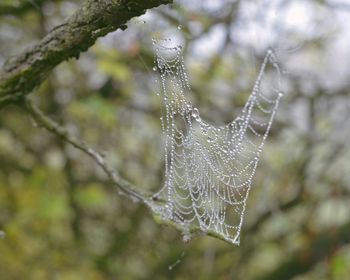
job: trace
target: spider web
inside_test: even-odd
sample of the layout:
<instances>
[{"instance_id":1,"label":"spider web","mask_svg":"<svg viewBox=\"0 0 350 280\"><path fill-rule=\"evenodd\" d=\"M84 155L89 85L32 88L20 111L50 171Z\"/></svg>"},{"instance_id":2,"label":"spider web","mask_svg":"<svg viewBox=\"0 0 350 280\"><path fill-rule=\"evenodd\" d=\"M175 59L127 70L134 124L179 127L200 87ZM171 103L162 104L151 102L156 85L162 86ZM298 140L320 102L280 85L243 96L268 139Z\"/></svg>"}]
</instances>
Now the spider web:
<instances>
[{"instance_id":1,"label":"spider web","mask_svg":"<svg viewBox=\"0 0 350 280\"><path fill-rule=\"evenodd\" d=\"M165 183L158 193L154 194L155 198L165 201L163 205L151 208L163 219L180 226L190 232L195 229L207 234L213 235L234 244L238 245L240 241L240 236L247 199L251 188L253 179L265 141L269 133L282 93L280 89L280 72L274 53L269 49L264 59L252 91L245 105L238 116L230 123L220 126L215 126L202 119L199 111L189 100L188 96L191 91L184 64L181 46L167 48L165 40L153 40L157 61L153 71L160 71L161 95L163 104L161 122L165 143ZM184 240L190 237L185 235Z\"/></svg>"}]
</instances>

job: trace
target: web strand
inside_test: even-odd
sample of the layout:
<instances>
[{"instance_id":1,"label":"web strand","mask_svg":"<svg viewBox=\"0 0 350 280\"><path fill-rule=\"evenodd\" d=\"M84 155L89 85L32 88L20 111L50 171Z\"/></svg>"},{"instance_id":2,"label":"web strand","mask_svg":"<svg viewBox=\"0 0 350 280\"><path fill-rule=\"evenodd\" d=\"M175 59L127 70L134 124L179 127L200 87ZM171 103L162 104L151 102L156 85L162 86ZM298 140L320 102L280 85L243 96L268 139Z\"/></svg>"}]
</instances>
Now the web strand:
<instances>
[{"instance_id":1,"label":"web strand","mask_svg":"<svg viewBox=\"0 0 350 280\"><path fill-rule=\"evenodd\" d=\"M164 47L164 40L154 41L156 56L156 65L154 69L160 73L161 89L161 96L163 104L162 128L165 139L165 183L159 192L155 196L165 201L164 205L153 209L165 220L171 221L186 227L195 226L205 233L209 231L213 232L228 242L238 245L247 200L252 184L253 179L265 141L268 135L282 95L280 88L280 71L275 57L271 49L267 52L252 91L245 105L239 115L230 123L220 126L215 126L203 120L198 109L189 100L188 95L191 91L184 63L181 47Z\"/></svg>"}]
</instances>

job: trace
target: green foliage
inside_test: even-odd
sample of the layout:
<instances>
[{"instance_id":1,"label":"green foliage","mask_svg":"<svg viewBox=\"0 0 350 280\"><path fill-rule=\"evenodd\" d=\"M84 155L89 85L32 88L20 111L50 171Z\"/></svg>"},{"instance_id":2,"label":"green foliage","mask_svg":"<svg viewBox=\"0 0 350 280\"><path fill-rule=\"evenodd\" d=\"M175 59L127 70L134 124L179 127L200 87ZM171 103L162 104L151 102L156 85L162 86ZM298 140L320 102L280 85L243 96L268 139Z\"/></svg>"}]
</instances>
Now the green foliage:
<instances>
[{"instance_id":1,"label":"green foliage","mask_svg":"<svg viewBox=\"0 0 350 280\"><path fill-rule=\"evenodd\" d=\"M131 76L130 68L122 61L121 56L122 54L118 53L117 49L113 49L105 50L97 49L96 51L98 62L97 60L97 65L100 69L102 71L107 75L111 76L114 79L123 83L130 82Z\"/></svg>"},{"instance_id":2,"label":"green foliage","mask_svg":"<svg viewBox=\"0 0 350 280\"><path fill-rule=\"evenodd\" d=\"M75 102L69 105L68 111L74 118L78 118L79 120L87 122L92 119L95 119L102 123L103 125L111 127L115 125L116 117L116 112L117 110L114 105L109 102L108 100L104 100L97 96L92 96L85 99L80 102Z\"/></svg>"}]
</instances>

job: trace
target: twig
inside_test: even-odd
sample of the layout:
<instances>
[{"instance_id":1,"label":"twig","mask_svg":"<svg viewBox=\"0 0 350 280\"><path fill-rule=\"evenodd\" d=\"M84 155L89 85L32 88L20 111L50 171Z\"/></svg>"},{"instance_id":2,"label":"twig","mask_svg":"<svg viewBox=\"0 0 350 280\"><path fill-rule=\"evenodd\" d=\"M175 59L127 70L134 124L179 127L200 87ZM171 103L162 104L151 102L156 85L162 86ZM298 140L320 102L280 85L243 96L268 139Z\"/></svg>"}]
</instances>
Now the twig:
<instances>
[{"instance_id":1,"label":"twig","mask_svg":"<svg viewBox=\"0 0 350 280\"><path fill-rule=\"evenodd\" d=\"M76 148L82 151L91 157L103 170L108 176L111 182L115 184L126 196L134 200L140 201L150 208L153 213L153 217L157 223L173 227L180 231L184 234L184 241L190 241L185 239L193 234L201 234L205 233L197 226L191 225L183 225L174 221L163 219L159 213L154 209L157 203L161 204L165 202L149 195L143 194L135 189L129 182L119 176L105 161L103 156L83 142L78 140L63 127L47 116L35 105L32 102L29 98L25 98L25 102L21 105L33 118L36 123L51 132ZM231 244L234 243L238 244L238 242L234 242L215 232L208 230L205 234L227 242Z\"/></svg>"},{"instance_id":2,"label":"twig","mask_svg":"<svg viewBox=\"0 0 350 280\"><path fill-rule=\"evenodd\" d=\"M119 176L107 163L102 155L90 147L85 143L77 139L72 135L63 127L47 116L35 105L31 101L30 99L26 98L23 106L27 112L31 115L36 123L59 137L76 148L82 151L86 154L90 156L103 170L107 175L112 183L113 183L125 194L130 198L138 200L148 205L148 203L151 199L147 195L143 194L138 191L127 181Z\"/></svg>"},{"instance_id":3,"label":"twig","mask_svg":"<svg viewBox=\"0 0 350 280\"><path fill-rule=\"evenodd\" d=\"M181 232L182 232L183 236L183 241L185 242L189 242L192 237L204 235L213 237L214 238L221 240L231 245L236 245L237 247L240 243L239 238L239 233L237 233L236 237L232 239L226 237L222 234L215 231L216 230L211 230L209 229L205 231L198 225L192 224L187 224L178 222L164 218L161 214L158 213L152 209L153 211L153 219L159 224L172 227L176 229Z\"/></svg>"},{"instance_id":4,"label":"twig","mask_svg":"<svg viewBox=\"0 0 350 280\"><path fill-rule=\"evenodd\" d=\"M162 218L162 217L156 210L155 212L156 203L163 203L165 202L149 195L143 194L136 190L129 182L122 178L107 164L102 155L90 147L85 143L77 139L72 135L63 127L47 116L35 105L34 105L30 99L26 97L22 107L31 115L36 123L51 132L76 148L82 151L91 157L104 171L108 176L111 182L115 184L126 196L134 200L140 201L150 208L152 210L154 219L157 223L173 227L180 231L184 234L184 241L188 242L192 234L205 234L232 244L238 245L240 241L230 240L219 234L214 231L209 230L204 233L198 226L192 225L186 225Z\"/></svg>"}]
</instances>

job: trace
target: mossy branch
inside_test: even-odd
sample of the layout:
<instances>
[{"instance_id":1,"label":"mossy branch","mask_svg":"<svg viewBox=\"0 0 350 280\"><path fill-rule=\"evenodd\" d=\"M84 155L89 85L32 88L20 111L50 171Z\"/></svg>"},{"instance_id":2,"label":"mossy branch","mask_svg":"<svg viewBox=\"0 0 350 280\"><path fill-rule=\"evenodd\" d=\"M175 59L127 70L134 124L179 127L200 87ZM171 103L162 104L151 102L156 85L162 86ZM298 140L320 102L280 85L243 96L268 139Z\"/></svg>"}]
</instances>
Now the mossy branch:
<instances>
[{"instance_id":1,"label":"mossy branch","mask_svg":"<svg viewBox=\"0 0 350 280\"><path fill-rule=\"evenodd\" d=\"M233 239L228 238L221 234L213 230L207 229L209 230L204 231L201 229L199 225L182 223L171 220L165 218L160 214L155 211L153 213L153 217L155 221L159 224L172 227L183 233L184 238L184 242L189 242L189 241L193 236L200 235L206 235L223 241L231 245L236 245L237 247L240 243L239 238L239 233L237 233L235 238Z\"/></svg>"},{"instance_id":2,"label":"mossy branch","mask_svg":"<svg viewBox=\"0 0 350 280\"><path fill-rule=\"evenodd\" d=\"M118 29L126 29L126 23L132 18L143 14L149 9L165 4L172 3L172 0L87 0L66 22L56 27L47 34L42 40L19 55L8 59L5 63L3 68L0 72L0 97L15 94L25 95L29 93L41 83L48 75L52 69L62 62L73 57L78 58L81 52L85 51L91 47L99 37L105 36L108 33Z\"/></svg>"}]
</instances>

